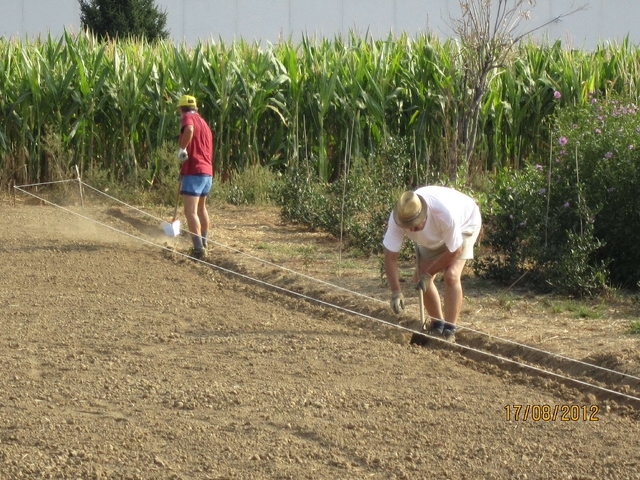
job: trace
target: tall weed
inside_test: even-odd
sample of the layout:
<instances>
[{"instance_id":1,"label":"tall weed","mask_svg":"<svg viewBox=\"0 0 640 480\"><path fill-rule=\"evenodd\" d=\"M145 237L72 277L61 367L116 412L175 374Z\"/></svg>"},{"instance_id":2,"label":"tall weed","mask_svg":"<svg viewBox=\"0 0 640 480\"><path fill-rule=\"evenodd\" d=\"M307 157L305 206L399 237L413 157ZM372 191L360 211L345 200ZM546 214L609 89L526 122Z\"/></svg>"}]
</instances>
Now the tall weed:
<instances>
[{"instance_id":1,"label":"tall weed","mask_svg":"<svg viewBox=\"0 0 640 480\"><path fill-rule=\"evenodd\" d=\"M241 171L237 171L232 174L229 182L219 186L224 192L224 200L229 203L236 205L248 204L257 205L262 205L271 203L276 192L279 190L281 181L281 173L272 171L269 167L256 164L249 166Z\"/></svg>"}]
</instances>

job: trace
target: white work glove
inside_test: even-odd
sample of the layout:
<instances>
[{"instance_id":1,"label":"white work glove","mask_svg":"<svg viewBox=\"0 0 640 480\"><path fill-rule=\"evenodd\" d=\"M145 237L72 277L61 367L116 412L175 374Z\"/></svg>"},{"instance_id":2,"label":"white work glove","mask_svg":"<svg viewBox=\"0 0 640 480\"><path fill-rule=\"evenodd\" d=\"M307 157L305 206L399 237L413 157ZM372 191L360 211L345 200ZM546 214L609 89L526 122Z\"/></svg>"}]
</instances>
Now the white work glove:
<instances>
[{"instance_id":1,"label":"white work glove","mask_svg":"<svg viewBox=\"0 0 640 480\"><path fill-rule=\"evenodd\" d=\"M416 285L416 290L422 290L422 292L426 292L427 286L432 277L432 275L428 273L421 274Z\"/></svg>"},{"instance_id":2,"label":"white work glove","mask_svg":"<svg viewBox=\"0 0 640 480\"><path fill-rule=\"evenodd\" d=\"M178 158L183 162L184 162L188 160L188 154L186 148L181 148L179 149Z\"/></svg>"},{"instance_id":3,"label":"white work glove","mask_svg":"<svg viewBox=\"0 0 640 480\"><path fill-rule=\"evenodd\" d=\"M405 309L405 305L404 298L402 293L398 291L399 292L393 292L391 302L391 307L394 312L394 313L399 314L402 312L400 311Z\"/></svg>"}]
</instances>

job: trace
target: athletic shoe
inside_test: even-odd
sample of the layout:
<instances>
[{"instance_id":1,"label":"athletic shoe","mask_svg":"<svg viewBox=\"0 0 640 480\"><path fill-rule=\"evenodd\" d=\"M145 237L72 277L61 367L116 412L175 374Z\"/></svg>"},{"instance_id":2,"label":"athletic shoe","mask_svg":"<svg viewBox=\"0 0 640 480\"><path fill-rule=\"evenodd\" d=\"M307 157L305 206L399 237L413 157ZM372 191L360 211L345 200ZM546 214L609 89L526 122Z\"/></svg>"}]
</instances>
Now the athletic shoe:
<instances>
[{"instance_id":1,"label":"athletic shoe","mask_svg":"<svg viewBox=\"0 0 640 480\"><path fill-rule=\"evenodd\" d=\"M193 248L190 248L187 255L196 259L202 259L206 258L206 253L207 253L205 248L197 249Z\"/></svg>"},{"instance_id":2,"label":"athletic shoe","mask_svg":"<svg viewBox=\"0 0 640 480\"><path fill-rule=\"evenodd\" d=\"M451 343L455 343L455 333L456 329L444 329L443 332L443 336L444 340Z\"/></svg>"},{"instance_id":3,"label":"athletic shoe","mask_svg":"<svg viewBox=\"0 0 640 480\"><path fill-rule=\"evenodd\" d=\"M429 327L428 329L428 333L433 336L443 336L444 322L432 322Z\"/></svg>"}]
</instances>

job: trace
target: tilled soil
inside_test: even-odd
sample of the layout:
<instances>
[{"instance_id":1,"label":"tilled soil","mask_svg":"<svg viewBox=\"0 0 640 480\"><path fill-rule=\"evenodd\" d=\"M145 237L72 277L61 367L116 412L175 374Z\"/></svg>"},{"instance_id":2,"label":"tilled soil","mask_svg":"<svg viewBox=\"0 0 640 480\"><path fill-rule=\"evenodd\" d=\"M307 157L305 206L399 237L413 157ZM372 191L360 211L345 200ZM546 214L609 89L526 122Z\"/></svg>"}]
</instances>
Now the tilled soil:
<instances>
[{"instance_id":1,"label":"tilled soil","mask_svg":"<svg viewBox=\"0 0 640 480\"><path fill-rule=\"evenodd\" d=\"M377 259L364 261L348 258L334 239L281 223L274 208L211 206L213 244L206 264L184 258L189 239L163 237L158 223L111 205L65 206L86 218L18 196L15 205L6 198L2 204L0 304L0 478L128 479L319 478L471 478L640 478L640 433L637 402L432 340L425 347L409 344L417 310L414 302L400 319L390 314ZM528 359L560 375L571 375L587 383L640 397L638 336L625 334L624 315L614 309L597 320L573 318L536 307L546 299L514 296L508 306L494 288L469 277L462 324L474 330L460 331L458 342L521 361ZM631 375L626 377L587 366L566 366L563 359L499 342L498 336ZM409 280L405 295L413 299Z\"/></svg>"}]
</instances>

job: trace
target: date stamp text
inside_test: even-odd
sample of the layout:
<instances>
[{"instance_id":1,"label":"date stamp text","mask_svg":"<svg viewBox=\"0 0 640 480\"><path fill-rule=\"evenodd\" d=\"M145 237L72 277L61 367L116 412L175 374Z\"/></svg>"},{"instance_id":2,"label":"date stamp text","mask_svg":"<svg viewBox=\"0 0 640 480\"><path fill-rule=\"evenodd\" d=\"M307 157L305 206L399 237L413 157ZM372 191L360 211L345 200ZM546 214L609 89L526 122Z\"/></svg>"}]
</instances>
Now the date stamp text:
<instances>
[{"instance_id":1,"label":"date stamp text","mask_svg":"<svg viewBox=\"0 0 640 480\"><path fill-rule=\"evenodd\" d=\"M535 405L528 404L526 405L505 405L505 415L507 421L535 421L562 421L566 422L591 421L598 421L599 406L595 405L571 405L567 404L561 405Z\"/></svg>"}]
</instances>

